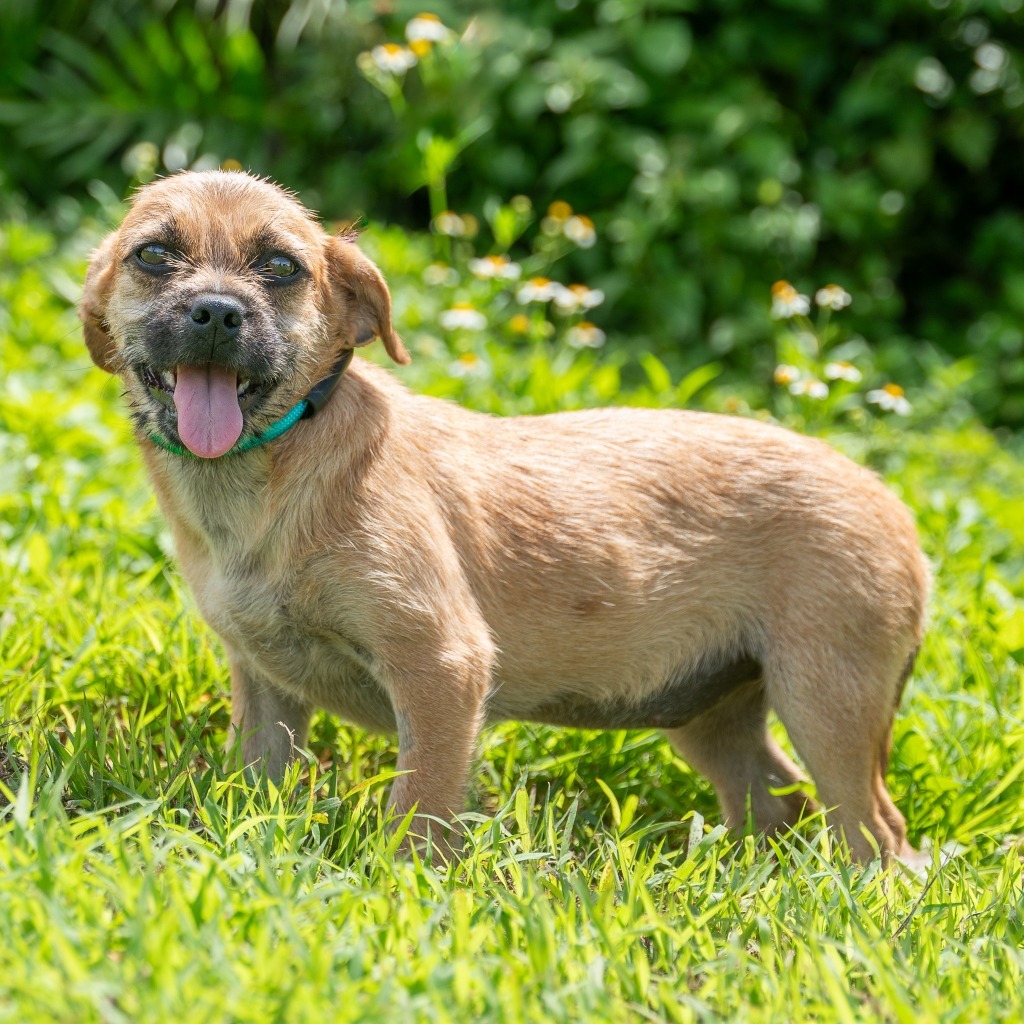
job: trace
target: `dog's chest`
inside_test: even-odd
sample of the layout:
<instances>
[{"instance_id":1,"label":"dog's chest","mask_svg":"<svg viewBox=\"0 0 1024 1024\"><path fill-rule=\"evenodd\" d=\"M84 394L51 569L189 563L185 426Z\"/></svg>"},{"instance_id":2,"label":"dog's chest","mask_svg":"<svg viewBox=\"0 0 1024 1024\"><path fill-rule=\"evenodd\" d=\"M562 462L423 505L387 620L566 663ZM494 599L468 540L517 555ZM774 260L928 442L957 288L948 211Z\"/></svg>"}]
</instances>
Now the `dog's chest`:
<instances>
[{"instance_id":1,"label":"dog's chest","mask_svg":"<svg viewBox=\"0 0 1024 1024\"><path fill-rule=\"evenodd\" d=\"M322 601L310 601L311 584L301 576L273 577L250 562L237 558L233 564L214 567L194 590L205 618L224 641L235 661L258 682L264 681L317 707L323 707L365 727L385 731L395 729L394 713L388 696L375 678L373 656Z\"/></svg>"}]
</instances>

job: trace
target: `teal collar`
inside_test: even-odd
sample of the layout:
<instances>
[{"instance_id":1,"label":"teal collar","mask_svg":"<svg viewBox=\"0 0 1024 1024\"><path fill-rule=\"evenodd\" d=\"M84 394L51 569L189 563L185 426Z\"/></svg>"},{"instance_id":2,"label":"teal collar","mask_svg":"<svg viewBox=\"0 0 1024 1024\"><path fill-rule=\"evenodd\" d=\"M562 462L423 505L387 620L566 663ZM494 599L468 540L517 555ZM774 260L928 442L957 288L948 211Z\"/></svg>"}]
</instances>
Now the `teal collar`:
<instances>
[{"instance_id":1,"label":"teal collar","mask_svg":"<svg viewBox=\"0 0 1024 1024\"><path fill-rule=\"evenodd\" d=\"M282 417L261 431L242 438L220 458L243 453L268 443L282 436L301 420L311 418L324 406L353 358L354 350L350 348L343 351L329 376L317 383L310 392ZM191 458L199 458L186 448L172 442L155 432L149 432L149 439L159 447L176 455Z\"/></svg>"}]
</instances>

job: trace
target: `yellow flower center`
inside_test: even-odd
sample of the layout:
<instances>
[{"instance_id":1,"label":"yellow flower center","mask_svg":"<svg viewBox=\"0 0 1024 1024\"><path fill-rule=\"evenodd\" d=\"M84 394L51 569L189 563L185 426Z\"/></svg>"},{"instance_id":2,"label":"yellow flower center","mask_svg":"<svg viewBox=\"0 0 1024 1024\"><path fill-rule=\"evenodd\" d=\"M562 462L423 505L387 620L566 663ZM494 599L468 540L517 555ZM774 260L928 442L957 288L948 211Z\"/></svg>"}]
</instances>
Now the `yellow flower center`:
<instances>
[{"instance_id":1,"label":"yellow flower center","mask_svg":"<svg viewBox=\"0 0 1024 1024\"><path fill-rule=\"evenodd\" d=\"M792 302L799 294L796 288L787 281L781 280L774 283L771 288L771 293L773 297L783 302Z\"/></svg>"},{"instance_id":2,"label":"yellow flower center","mask_svg":"<svg viewBox=\"0 0 1024 1024\"><path fill-rule=\"evenodd\" d=\"M903 397L905 393L902 387L893 383L887 383L883 389L886 393L895 398Z\"/></svg>"}]
</instances>

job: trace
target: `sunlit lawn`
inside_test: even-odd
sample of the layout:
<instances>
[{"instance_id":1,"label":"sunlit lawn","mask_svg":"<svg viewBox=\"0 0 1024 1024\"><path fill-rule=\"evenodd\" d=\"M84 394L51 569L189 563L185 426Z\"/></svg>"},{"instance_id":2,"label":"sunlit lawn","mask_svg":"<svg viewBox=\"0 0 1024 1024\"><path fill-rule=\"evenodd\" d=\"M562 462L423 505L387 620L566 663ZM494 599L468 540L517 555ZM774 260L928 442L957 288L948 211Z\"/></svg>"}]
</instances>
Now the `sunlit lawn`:
<instances>
[{"instance_id":1,"label":"sunlit lawn","mask_svg":"<svg viewBox=\"0 0 1024 1024\"><path fill-rule=\"evenodd\" d=\"M928 875L853 869L835 854L819 819L769 847L723 832L711 790L652 733L586 734L513 724L488 731L482 744L466 857L448 870L398 859L380 821L395 745L322 715L314 723L309 764L280 791L253 789L220 756L228 715L225 663L168 559L166 538L129 436L116 384L90 367L68 304L83 266L78 252L49 252L47 236L10 224L0 236L0 518L2 737L0 745L0 1019L25 1021L592 1020L1018 1020L1023 986L1024 763L1021 664L1024 659L1024 466L1019 439L997 439L954 407L909 425L881 415L851 426L812 424L835 444L879 470L914 510L937 578L930 633L897 723L890 784L916 843L933 851ZM533 411L613 400L663 404L688 398L656 370L621 380L613 358L502 342L481 350L489 373L452 380L450 353L412 331L411 384L492 411ZM700 391L710 372L686 384L694 406L728 406L729 390ZM409 324L417 301L394 272L398 308Z\"/></svg>"}]
</instances>

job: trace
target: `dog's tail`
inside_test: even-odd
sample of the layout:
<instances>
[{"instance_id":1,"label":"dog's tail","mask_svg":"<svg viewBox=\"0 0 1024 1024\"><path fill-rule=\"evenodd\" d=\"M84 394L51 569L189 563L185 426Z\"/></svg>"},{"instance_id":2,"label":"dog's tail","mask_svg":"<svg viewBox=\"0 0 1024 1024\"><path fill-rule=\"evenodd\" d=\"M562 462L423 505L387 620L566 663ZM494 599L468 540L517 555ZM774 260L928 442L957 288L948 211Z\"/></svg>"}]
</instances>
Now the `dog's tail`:
<instances>
[{"instance_id":1,"label":"dog's tail","mask_svg":"<svg viewBox=\"0 0 1024 1024\"><path fill-rule=\"evenodd\" d=\"M893 706L893 716L898 711L905 689L913 670L920 648L920 644L911 651L899 680ZM881 770L883 777L888 769L892 743L892 731L891 726L882 742L879 753Z\"/></svg>"}]
</instances>

